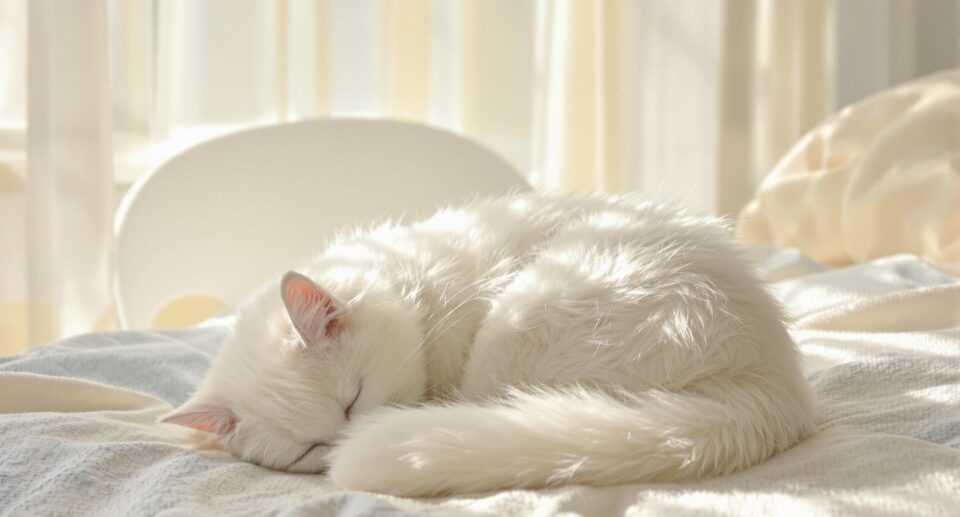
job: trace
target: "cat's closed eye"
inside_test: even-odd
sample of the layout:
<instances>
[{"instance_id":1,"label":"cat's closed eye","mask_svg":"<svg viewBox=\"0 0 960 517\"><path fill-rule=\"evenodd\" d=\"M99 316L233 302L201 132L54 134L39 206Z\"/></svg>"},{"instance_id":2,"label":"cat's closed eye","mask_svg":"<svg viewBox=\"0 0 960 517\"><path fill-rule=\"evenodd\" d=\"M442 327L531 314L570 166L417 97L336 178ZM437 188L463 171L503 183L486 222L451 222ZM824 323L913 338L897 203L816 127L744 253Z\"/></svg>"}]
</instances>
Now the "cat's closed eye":
<instances>
[{"instance_id":1,"label":"cat's closed eye","mask_svg":"<svg viewBox=\"0 0 960 517\"><path fill-rule=\"evenodd\" d=\"M288 469L292 467L298 463L306 457L310 453L315 449L319 447L329 447L329 444L325 442L316 442L309 446L305 451L286 467Z\"/></svg>"},{"instance_id":2,"label":"cat's closed eye","mask_svg":"<svg viewBox=\"0 0 960 517\"><path fill-rule=\"evenodd\" d=\"M357 392L356 394L350 403L344 410L344 416L346 420L349 420L353 409L362 391L362 380L358 386Z\"/></svg>"}]
</instances>

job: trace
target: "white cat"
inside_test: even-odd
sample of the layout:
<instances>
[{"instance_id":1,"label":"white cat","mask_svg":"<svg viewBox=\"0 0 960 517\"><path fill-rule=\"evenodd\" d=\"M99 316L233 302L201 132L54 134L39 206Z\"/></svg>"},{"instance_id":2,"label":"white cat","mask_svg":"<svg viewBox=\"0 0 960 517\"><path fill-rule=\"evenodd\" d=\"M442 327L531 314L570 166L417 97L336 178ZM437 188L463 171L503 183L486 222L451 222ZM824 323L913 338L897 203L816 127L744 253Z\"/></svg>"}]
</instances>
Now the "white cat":
<instances>
[{"instance_id":1,"label":"white cat","mask_svg":"<svg viewBox=\"0 0 960 517\"><path fill-rule=\"evenodd\" d=\"M241 458L271 468L295 472L329 472L334 482L346 488L419 496L577 483L592 485L690 480L742 470L792 446L814 430L813 401L777 303L764 289L717 219L688 216L670 205L647 203L631 197L574 198L545 195L518 195L445 210L413 226L389 225L339 238L301 274L291 272L240 307L236 326L194 397L163 420L219 434L222 446Z\"/></svg>"}]
</instances>

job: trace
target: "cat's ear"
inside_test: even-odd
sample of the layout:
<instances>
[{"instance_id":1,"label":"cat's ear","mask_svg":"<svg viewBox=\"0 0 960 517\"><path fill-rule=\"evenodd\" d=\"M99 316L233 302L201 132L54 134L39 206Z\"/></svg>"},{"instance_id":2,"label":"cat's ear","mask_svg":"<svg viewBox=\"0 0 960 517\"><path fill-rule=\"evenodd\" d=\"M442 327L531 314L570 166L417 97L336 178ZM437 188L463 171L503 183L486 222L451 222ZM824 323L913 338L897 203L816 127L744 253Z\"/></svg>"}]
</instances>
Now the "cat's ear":
<instances>
[{"instance_id":1,"label":"cat's ear","mask_svg":"<svg viewBox=\"0 0 960 517\"><path fill-rule=\"evenodd\" d=\"M230 410L218 403L209 401L195 401L191 400L170 414L161 419L162 423L171 423L188 427L201 431L223 435L232 431L236 424L236 418Z\"/></svg>"},{"instance_id":2,"label":"cat's ear","mask_svg":"<svg viewBox=\"0 0 960 517\"><path fill-rule=\"evenodd\" d=\"M344 308L344 303L323 289L306 276L290 271L284 275L281 284L281 293L282 299L294 328L303 342L307 346L315 344L320 336L333 337L338 330L339 318Z\"/></svg>"}]
</instances>

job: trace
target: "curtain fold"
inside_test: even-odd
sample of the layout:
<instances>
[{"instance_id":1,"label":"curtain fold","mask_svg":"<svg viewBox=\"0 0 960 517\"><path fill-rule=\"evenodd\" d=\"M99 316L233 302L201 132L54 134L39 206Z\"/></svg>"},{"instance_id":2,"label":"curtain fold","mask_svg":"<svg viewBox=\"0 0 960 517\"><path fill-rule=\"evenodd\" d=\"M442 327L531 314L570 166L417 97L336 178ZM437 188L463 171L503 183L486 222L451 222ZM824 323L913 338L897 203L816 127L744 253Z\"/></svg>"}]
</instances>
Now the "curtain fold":
<instances>
[{"instance_id":1,"label":"curtain fold","mask_svg":"<svg viewBox=\"0 0 960 517\"><path fill-rule=\"evenodd\" d=\"M444 128L478 141L502 155L540 187L580 192L629 190L678 199L696 211L733 215L749 200L761 177L800 135L837 107L894 82L960 63L960 0L723 0L700 2L660 0L329 0L0 0L0 163L0 354L50 339L109 325L111 220L117 196L144 171L179 150L217 134L254 125L330 115L399 118Z\"/></svg>"},{"instance_id":2,"label":"curtain fold","mask_svg":"<svg viewBox=\"0 0 960 517\"><path fill-rule=\"evenodd\" d=\"M537 142L536 162L539 184L548 188L586 193L596 191L621 191L627 188L624 154L623 107L620 100L625 88L622 82L624 40L623 3L598 0L565 1L547 2L542 13L545 28L540 35L543 91L533 140Z\"/></svg>"},{"instance_id":3,"label":"curtain fold","mask_svg":"<svg viewBox=\"0 0 960 517\"><path fill-rule=\"evenodd\" d=\"M723 14L725 27L740 27L744 30L724 30L720 66L718 122L716 209L719 213L734 217L752 196L754 188L796 139L836 109L836 0L779 1L769 0L728 0Z\"/></svg>"},{"instance_id":4,"label":"curtain fold","mask_svg":"<svg viewBox=\"0 0 960 517\"><path fill-rule=\"evenodd\" d=\"M386 114L390 117L420 121L427 120L430 94L429 73L429 38L430 4L429 0L387 0L385 16L387 81L386 82Z\"/></svg>"},{"instance_id":5,"label":"curtain fold","mask_svg":"<svg viewBox=\"0 0 960 517\"><path fill-rule=\"evenodd\" d=\"M110 317L110 276L113 202L112 143L107 66L107 21L105 4L97 0L80 0L66 4L53 0L37 0L29 2L28 17L29 55L27 77L29 95L27 125L28 129L26 191L28 329L31 340L44 341L55 337L89 331Z\"/></svg>"}]
</instances>

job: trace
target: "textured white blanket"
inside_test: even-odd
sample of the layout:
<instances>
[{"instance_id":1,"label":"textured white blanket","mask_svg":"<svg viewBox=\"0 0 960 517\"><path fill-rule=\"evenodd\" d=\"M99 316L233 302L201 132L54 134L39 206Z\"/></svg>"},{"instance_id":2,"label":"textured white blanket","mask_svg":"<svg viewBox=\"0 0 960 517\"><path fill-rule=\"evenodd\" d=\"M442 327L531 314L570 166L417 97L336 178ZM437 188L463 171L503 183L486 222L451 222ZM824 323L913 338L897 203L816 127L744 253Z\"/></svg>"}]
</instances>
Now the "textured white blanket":
<instances>
[{"instance_id":1,"label":"textured white blanket","mask_svg":"<svg viewBox=\"0 0 960 517\"><path fill-rule=\"evenodd\" d=\"M588 515L647 514L845 514L960 515L960 282L908 255L839 270L827 270L791 251L761 250L765 273L796 320L794 334L806 356L808 373L820 400L822 433L792 450L740 474L686 485L634 485L606 488L572 487L539 491L511 491L445 499L409 500L369 494L339 492L321 476L284 474L241 462L217 452L180 446L172 428L152 424L157 416L183 400L201 377L225 330L221 324L179 332L92 334L36 348L26 355L0 360L0 513L13 515L274 514L403 514L407 513L552 515L565 512Z\"/></svg>"}]
</instances>

